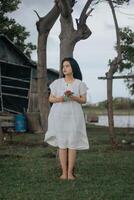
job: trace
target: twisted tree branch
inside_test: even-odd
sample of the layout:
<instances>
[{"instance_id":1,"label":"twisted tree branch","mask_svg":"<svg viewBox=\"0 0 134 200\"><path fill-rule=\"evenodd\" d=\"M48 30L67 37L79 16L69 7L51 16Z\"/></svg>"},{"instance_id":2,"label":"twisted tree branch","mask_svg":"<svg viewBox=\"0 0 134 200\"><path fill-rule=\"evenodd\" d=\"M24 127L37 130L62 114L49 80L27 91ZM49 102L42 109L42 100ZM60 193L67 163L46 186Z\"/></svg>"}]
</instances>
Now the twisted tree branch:
<instances>
[{"instance_id":1,"label":"twisted tree branch","mask_svg":"<svg viewBox=\"0 0 134 200\"><path fill-rule=\"evenodd\" d=\"M92 8L87 14L87 9L88 11L89 7L91 4L93 0L87 0L87 1L81 13L79 20L79 27L80 27L84 24L86 23L87 18L89 15L94 9Z\"/></svg>"},{"instance_id":2,"label":"twisted tree branch","mask_svg":"<svg viewBox=\"0 0 134 200\"><path fill-rule=\"evenodd\" d=\"M93 0L87 0L87 1L82 11L79 19L75 19L76 21L77 27L77 31L75 33L76 41L78 41L82 39L87 39L92 33L88 26L86 25L86 21L88 17L94 9L92 7L87 13L87 11Z\"/></svg>"}]
</instances>

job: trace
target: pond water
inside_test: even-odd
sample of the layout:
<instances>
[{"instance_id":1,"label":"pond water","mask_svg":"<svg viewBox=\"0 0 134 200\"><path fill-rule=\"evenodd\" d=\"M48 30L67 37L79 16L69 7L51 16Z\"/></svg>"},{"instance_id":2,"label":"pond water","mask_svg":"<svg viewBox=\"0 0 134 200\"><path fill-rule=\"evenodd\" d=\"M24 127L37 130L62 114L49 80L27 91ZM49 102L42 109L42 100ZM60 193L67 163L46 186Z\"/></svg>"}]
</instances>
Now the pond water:
<instances>
[{"instance_id":1,"label":"pond water","mask_svg":"<svg viewBox=\"0 0 134 200\"><path fill-rule=\"evenodd\" d=\"M133 127L134 129L134 115L124 115L126 116L120 115L115 115L114 118L114 126L117 127ZM99 118L99 122L97 123L93 123L93 124L105 126L108 126L108 116L106 115L102 115L98 116Z\"/></svg>"}]
</instances>

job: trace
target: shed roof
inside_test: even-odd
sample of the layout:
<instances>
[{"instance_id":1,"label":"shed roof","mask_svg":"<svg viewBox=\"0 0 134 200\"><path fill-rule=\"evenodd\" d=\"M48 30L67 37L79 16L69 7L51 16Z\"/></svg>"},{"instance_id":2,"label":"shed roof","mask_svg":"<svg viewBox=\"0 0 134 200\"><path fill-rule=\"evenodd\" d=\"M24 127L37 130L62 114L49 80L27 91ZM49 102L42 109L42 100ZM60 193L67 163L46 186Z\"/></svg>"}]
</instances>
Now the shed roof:
<instances>
[{"instance_id":1,"label":"shed roof","mask_svg":"<svg viewBox=\"0 0 134 200\"><path fill-rule=\"evenodd\" d=\"M9 38L3 34L0 34L0 62L6 63L6 62L10 64L19 65L26 65L36 68L37 66L37 64L33 61L18 48L17 48ZM57 75L59 74L59 71L55 69L51 68L47 68L47 70L51 73L53 73ZM6 55L8 54L11 54L11 56ZM17 58L20 57L21 59ZM10 57L13 56L13 58ZM13 48L13 53L12 51ZM6 47L7 45L7 49Z\"/></svg>"},{"instance_id":2,"label":"shed roof","mask_svg":"<svg viewBox=\"0 0 134 200\"><path fill-rule=\"evenodd\" d=\"M18 48L14 45L12 41L6 36L2 34L0 34L0 46L1 50L0 55L0 60L3 61L11 62L11 63L15 62L14 59L10 59L12 58L7 55L7 54L12 51L12 57L14 53L15 54L17 55L15 56L19 56L22 59L24 63L21 64L25 64L31 66L36 67L36 64L26 55ZM16 58L16 63L14 64L17 64L18 60ZM9 47L7 48L6 49L6 46ZM8 49L9 49L9 51L7 50Z\"/></svg>"}]
</instances>

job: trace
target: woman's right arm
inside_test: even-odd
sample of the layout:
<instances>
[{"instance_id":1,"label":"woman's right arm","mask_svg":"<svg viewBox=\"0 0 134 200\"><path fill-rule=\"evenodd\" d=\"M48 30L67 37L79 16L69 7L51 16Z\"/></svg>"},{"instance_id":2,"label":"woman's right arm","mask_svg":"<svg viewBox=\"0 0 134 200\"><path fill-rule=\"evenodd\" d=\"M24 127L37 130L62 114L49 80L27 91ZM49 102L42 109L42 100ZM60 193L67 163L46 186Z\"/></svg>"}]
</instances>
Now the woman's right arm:
<instances>
[{"instance_id":1,"label":"woman's right arm","mask_svg":"<svg viewBox=\"0 0 134 200\"><path fill-rule=\"evenodd\" d=\"M59 98L57 95L57 97L53 95L50 93L49 97L49 101L50 103L54 103L63 102L64 100L63 96L59 96Z\"/></svg>"}]
</instances>

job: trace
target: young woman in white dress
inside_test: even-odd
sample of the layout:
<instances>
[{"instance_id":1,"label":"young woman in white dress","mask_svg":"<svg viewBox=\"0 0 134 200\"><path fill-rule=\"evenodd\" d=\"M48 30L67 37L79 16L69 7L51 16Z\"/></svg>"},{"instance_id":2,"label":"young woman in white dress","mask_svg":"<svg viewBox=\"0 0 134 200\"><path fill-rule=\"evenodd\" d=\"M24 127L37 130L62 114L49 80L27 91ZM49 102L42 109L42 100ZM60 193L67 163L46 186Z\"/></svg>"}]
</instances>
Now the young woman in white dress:
<instances>
[{"instance_id":1,"label":"young woman in white dress","mask_svg":"<svg viewBox=\"0 0 134 200\"><path fill-rule=\"evenodd\" d=\"M62 62L62 74L63 74L62 78L57 79L50 84L50 88L51 92L49 98L49 102L53 103L49 113L48 120L48 129L45 135L44 141L51 145L59 148L59 157L62 173L60 179L74 180L76 177L74 174L74 169L76 158L76 150L89 149L89 144L87 135L86 131L86 127L84 115L81 105L82 104L86 103L87 99L87 92L88 88L82 80L82 75L81 71L77 62L74 58L64 58Z\"/></svg>"}]
</instances>

